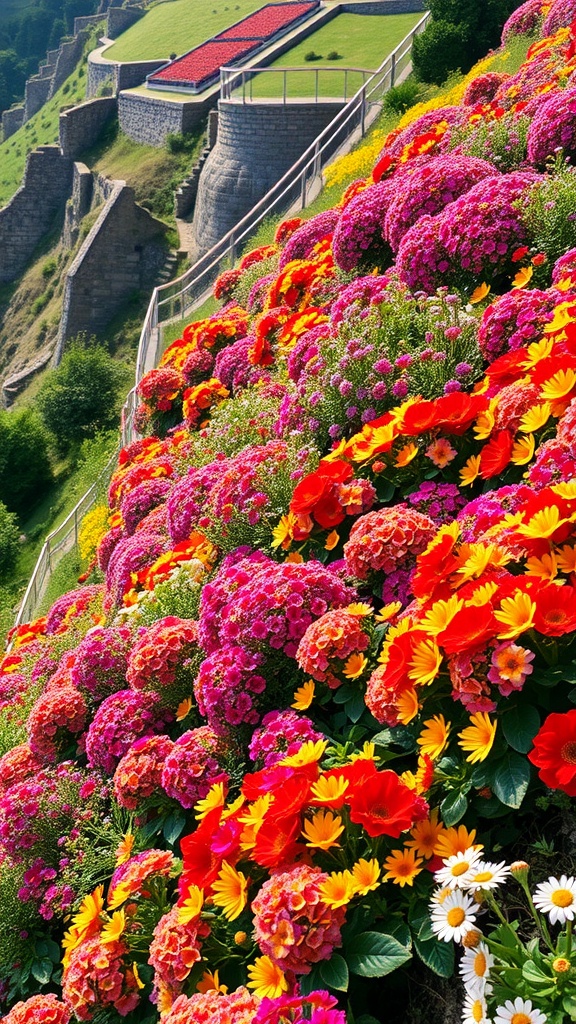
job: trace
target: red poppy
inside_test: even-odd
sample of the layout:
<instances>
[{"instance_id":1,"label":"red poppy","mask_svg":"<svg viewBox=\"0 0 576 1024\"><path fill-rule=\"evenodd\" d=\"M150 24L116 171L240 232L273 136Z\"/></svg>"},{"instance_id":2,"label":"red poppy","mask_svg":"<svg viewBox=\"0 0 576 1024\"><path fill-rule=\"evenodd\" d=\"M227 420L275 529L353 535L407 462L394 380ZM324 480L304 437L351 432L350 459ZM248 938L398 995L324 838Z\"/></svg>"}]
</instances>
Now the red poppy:
<instances>
[{"instance_id":1,"label":"red poppy","mask_svg":"<svg viewBox=\"0 0 576 1024\"><path fill-rule=\"evenodd\" d=\"M332 485L332 492L324 496L313 509L313 515L317 523L324 529L332 529L339 525L345 518L346 513L340 501L334 485Z\"/></svg>"},{"instance_id":2,"label":"red poppy","mask_svg":"<svg viewBox=\"0 0 576 1024\"><path fill-rule=\"evenodd\" d=\"M488 604L480 607L464 607L456 614L446 628L437 636L437 642L447 654L458 654L476 649L495 636L500 627L494 617L491 605Z\"/></svg>"},{"instance_id":3,"label":"red poppy","mask_svg":"<svg viewBox=\"0 0 576 1024\"><path fill-rule=\"evenodd\" d=\"M564 714L556 713L550 714L533 740L534 748L528 755L528 759L539 769L539 777L548 788L561 790L571 796L576 796L576 708Z\"/></svg>"},{"instance_id":4,"label":"red poppy","mask_svg":"<svg viewBox=\"0 0 576 1024\"><path fill-rule=\"evenodd\" d=\"M509 465L513 447L513 434L507 430L501 430L496 433L482 449L480 460L480 475L482 479L486 480L498 475Z\"/></svg>"},{"instance_id":5,"label":"red poppy","mask_svg":"<svg viewBox=\"0 0 576 1024\"><path fill-rule=\"evenodd\" d=\"M371 837L386 835L397 838L417 821L427 816L428 804L404 784L393 770L384 770L361 780L361 784L353 787L346 795L350 810L351 821L362 826Z\"/></svg>"},{"instance_id":6,"label":"red poppy","mask_svg":"<svg viewBox=\"0 0 576 1024\"><path fill-rule=\"evenodd\" d=\"M527 358L527 351L524 347L516 350L507 352L492 363L487 369L486 373L491 382L498 383L502 388L514 382L521 376L525 374L523 366Z\"/></svg>"},{"instance_id":7,"label":"red poppy","mask_svg":"<svg viewBox=\"0 0 576 1024\"><path fill-rule=\"evenodd\" d=\"M208 813L202 821L199 827L193 834L183 837L180 843L183 860L183 871L179 881L179 891L182 898L186 898L190 884L194 884L201 888L208 886L215 880L221 867L221 859L211 850L211 841L213 834L218 827L222 811L222 807L217 807Z\"/></svg>"},{"instance_id":8,"label":"red poppy","mask_svg":"<svg viewBox=\"0 0 576 1024\"><path fill-rule=\"evenodd\" d=\"M242 793L248 801L253 801L263 794L280 791L283 795L283 813L286 813L286 803L284 796L288 799L286 788L289 784L293 786L301 785L306 792L302 802L305 802L311 783L317 779L319 772L317 761L298 768L278 765L245 775L242 785Z\"/></svg>"},{"instance_id":9,"label":"red poppy","mask_svg":"<svg viewBox=\"0 0 576 1024\"><path fill-rule=\"evenodd\" d=\"M282 864L294 862L299 852L306 852L304 847L300 845L298 841L302 824L300 817L276 817L267 815L257 833L255 846L250 853L250 859L265 868L273 869L278 867Z\"/></svg>"},{"instance_id":10,"label":"red poppy","mask_svg":"<svg viewBox=\"0 0 576 1024\"><path fill-rule=\"evenodd\" d=\"M534 627L540 633L546 636L561 636L576 630L576 592L573 587L565 585L561 586L551 584L540 587L533 596L536 603L537 610L534 617Z\"/></svg>"},{"instance_id":11,"label":"red poppy","mask_svg":"<svg viewBox=\"0 0 576 1024\"><path fill-rule=\"evenodd\" d=\"M374 183L378 183L392 168L394 160L387 152L375 165L372 171L372 179Z\"/></svg>"},{"instance_id":12,"label":"red poppy","mask_svg":"<svg viewBox=\"0 0 576 1024\"><path fill-rule=\"evenodd\" d=\"M488 399L482 394L469 394L462 392L456 392L431 401L419 401L408 407L403 414L402 433L408 436L414 436L425 432L433 428L441 429L450 434L461 435L481 412L488 408Z\"/></svg>"},{"instance_id":13,"label":"red poppy","mask_svg":"<svg viewBox=\"0 0 576 1024\"><path fill-rule=\"evenodd\" d=\"M416 570L411 582L412 591L415 596L422 600L431 598L437 591L439 585L446 584L446 579L459 567L459 558L453 553L456 541L452 533L446 533L437 541L433 541L430 547L418 557Z\"/></svg>"},{"instance_id":14,"label":"red poppy","mask_svg":"<svg viewBox=\"0 0 576 1024\"><path fill-rule=\"evenodd\" d=\"M298 515L311 513L314 508L321 499L325 496L326 492L331 490L333 485L329 479L316 471L307 475L295 487L290 504L290 511Z\"/></svg>"}]
</instances>

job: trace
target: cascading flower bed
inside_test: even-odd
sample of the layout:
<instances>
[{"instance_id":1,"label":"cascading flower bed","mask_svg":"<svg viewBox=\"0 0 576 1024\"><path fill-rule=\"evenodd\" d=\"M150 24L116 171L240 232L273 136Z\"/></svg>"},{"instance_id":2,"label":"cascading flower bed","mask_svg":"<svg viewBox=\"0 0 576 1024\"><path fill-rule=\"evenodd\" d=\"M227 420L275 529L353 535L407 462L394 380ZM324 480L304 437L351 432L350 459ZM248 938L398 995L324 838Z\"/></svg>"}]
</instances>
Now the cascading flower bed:
<instances>
[{"instance_id":1,"label":"cascading flower bed","mask_svg":"<svg viewBox=\"0 0 576 1024\"><path fill-rule=\"evenodd\" d=\"M565 0L539 5L529 0L505 29L506 37L552 24L550 37L535 37L519 74L505 78L485 61L440 108L419 111L386 141L370 175L347 190L339 207L304 224L294 217L279 226L274 243L249 253L214 286L223 307L212 317L189 326L140 384L142 437L122 450L84 586L58 599L47 616L15 629L0 667L0 997L7 1022L167 1022L370 1024L385 1020L445 1022L442 1000L458 991L463 1024L559 1024L576 1018L574 830L576 776L576 174L565 158L572 144L570 78L576 68L576 32ZM559 113L553 124L538 117L545 102ZM522 117L527 142L508 145Z\"/></svg>"}]
</instances>

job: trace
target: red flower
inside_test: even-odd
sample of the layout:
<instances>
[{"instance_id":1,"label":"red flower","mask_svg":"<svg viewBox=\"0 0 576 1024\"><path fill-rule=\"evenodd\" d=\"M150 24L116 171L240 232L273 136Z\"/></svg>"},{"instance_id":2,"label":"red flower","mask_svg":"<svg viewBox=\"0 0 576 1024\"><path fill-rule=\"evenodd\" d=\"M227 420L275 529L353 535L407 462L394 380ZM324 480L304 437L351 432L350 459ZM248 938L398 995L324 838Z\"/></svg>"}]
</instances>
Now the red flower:
<instances>
[{"instance_id":1,"label":"red flower","mask_svg":"<svg viewBox=\"0 0 576 1024\"><path fill-rule=\"evenodd\" d=\"M183 837L180 843L183 859L183 871L179 881L180 898L185 899L188 894L189 886L194 884L201 888L211 885L216 878L221 867L221 858L215 855L211 848L211 840L218 827L223 807L216 807L207 814L196 831L191 835Z\"/></svg>"},{"instance_id":2,"label":"red flower","mask_svg":"<svg viewBox=\"0 0 576 1024\"><path fill-rule=\"evenodd\" d=\"M419 401L408 407L403 413L402 433L408 436L415 436L434 428L443 429L446 433L458 435L464 433L467 428L488 405L488 401L484 395L455 392L432 401Z\"/></svg>"},{"instance_id":3,"label":"red flower","mask_svg":"<svg viewBox=\"0 0 576 1024\"><path fill-rule=\"evenodd\" d=\"M534 749L528 754L528 758L539 770L539 777L549 789L559 789L571 796L576 796L576 708L564 714L554 713L549 715L534 739Z\"/></svg>"},{"instance_id":4,"label":"red flower","mask_svg":"<svg viewBox=\"0 0 576 1024\"><path fill-rule=\"evenodd\" d=\"M511 432L507 430L501 430L496 433L484 447L481 452L480 465L480 477L485 480L499 475L509 464L513 446L513 436Z\"/></svg>"},{"instance_id":5,"label":"red flower","mask_svg":"<svg viewBox=\"0 0 576 1024\"><path fill-rule=\"evenodd\" d=\"M571 586L550 584L539 589L534 595L537 609L534 619L534 627L540 633L546 636L561 636L576 630L576 591Z\"/></svg>"},{"instance_id":6,"label":"red flower","mask_svg":"<svg viewBox=\"0 0 576 1024\"><path fill-rule=\"evenodd\" d=\"M360 784L347 793L347 801L350 807L350 817L351 821L362 826L371 837L386 835L397 838L417 821L425 817L428 809L426 802L401 781L393 770L385 770L363 778Z\"/></svg>"},{"instance_id":7,"label":"red flower","mask_svg":"<svg viewBox=\"0 0 576 1024\"><path fill-rule=\"evenodd\" d=\"M478 607L464 607L455 615L447 627L437 636L437 642L447 654L459 654L476 648L484 644L488 640L494 637L500 627L498 623L494 618L491 604Z\"/></svg>"}]
</instances>

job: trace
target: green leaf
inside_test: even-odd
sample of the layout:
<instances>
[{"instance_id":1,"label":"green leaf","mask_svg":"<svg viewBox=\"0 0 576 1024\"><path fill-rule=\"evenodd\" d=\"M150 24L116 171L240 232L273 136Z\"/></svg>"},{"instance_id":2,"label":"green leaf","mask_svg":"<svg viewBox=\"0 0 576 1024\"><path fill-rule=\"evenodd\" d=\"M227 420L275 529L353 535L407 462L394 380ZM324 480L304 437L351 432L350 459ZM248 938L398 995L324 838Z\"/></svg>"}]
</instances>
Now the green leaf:
<instances>
[{"instance_id":1,"label":"green leaf","mask_svg":"<svg viewBox=\"0 0 576 1024\"><path fill-rule=\"evenodd\" d=\"M508 807L518 809L521 805L528 788L530 780L530 766L526 758L515 752L507 752L501 760L494 766L493 791L500 801Z\"/></svg>"},{"instance_id":2,"label":"green leaf","mask_svg":"<svg viewBox=\"0 0 576 1024\"><path fill-rule=\"evenodd\" d=\"M349 978L349 972L347 963L341 955L334 953L329 961L324 961L319 964L319 970L320 976L324 985L329 988L345 992L348 990Z\"/></svg>"},{"instance_id":3,"label":"green leaf","mask_svg":"<svg viewBox=\"0 0 576 1024\"><path fill-rule=\"evenodd\" d=\"M393 972L411 959L411 955L402 944L392 937L378 932L364 932L354 938L346 951L346 957L350 971L363 977L382 977Z\"/></svg>"},{"instance_id":4,"label":"green leaf","mask_svg":"<svg viewBox=\"0 0 576 1024\"><path fill-rule=\"evenodd\" d=\"M399 918L390 918L386 920L387 934L392 936L405 947L410 950L412 942L410 929L407 923Z\"/></svg>"},{"instance_id":5,"label":"green leaf","mask_svg":"<svg viewBox=\"0 0 576 1024\"><path fill-rule=\"evenodd\" d=\"M177 840L183 831L186 821L186 817L181 811L173 811L167 818L163 827L163 835L166 841L169 845L173 845Z\"/></svg>"},{"instance_id":6,"label":"green leaf","mask_svg":"<svg viewBox=\"0 0 576 1024\"><path fill-rule=\"evenodd\" d=\"M391 481L387 480L382 476L377 476L375 482L375 487L380 502L384 503L390 501L394 494L395 490L395 486Z\"/></svg>"},{"instance_id":7,"label":"green leaf","mask_svg":"<svg viewBox=\"0 0 576 1024\"><path fill-rule=\"evenodd\" d=\"M414 750L416 746L414 734L405 727L400 725L390 729L381 730L370 739L376 746L385 747L393 745L409 750Z\"/></svg>"},{"instance_id":8,"label":"green leaf","mask_svg":"<svg viewBox=\"0 0 576 1024\"><path fill-rule=\"evenodd\" d=\"M576 995L569 993L563 996L562 1002L562 1006L564 1011L569 1015L572 1020L576 1019Z\"/></svg>"},{"instance_id":9,"label":"green leaf","mask_svg":"<svg viewBox=\"0 0 576 1024\"><path fill-rule=\"evenodd\" d=\"M320 964L315 964L310 973L301 977L300 982L300 991L302 995L307 995L314 990L321 989L323 984L320 972Z\"/></svg>"},{"instance_id":10,"label":"green leaf","mask_svg":"<svg viewBox=\"0 0 576 1024\"><path fill-rule=\"evenodd\" d=\"M468 805L468 801L465 795L455 791L447 795L440 805L440 816L446 827L451 827L460 821L466 812Z\"/></svg>"},{"instance_id":11,"label":"green leaf","mask_svg":"<svg viewBox=\"0 0 576 1024\"><path fill-rule=\"evenodd\" d=\"M527 960L522 967L522 975L524 979L532 985L540 986L545 985L550 985L552 979L540 970L532 960Z\"/></svg>"},{"instance_id":12,"label":"green leaf","mask_svg":"<svg viewBox=\"0 0 576 1024\"><path fill-rule=\"evenodd\" d=\"M31 967L31 972L33 976L40 985L46 985L50 981L53 968L53 964L51 960L47 958L33 960Z\"/></svg>"},{"instance_id":13,"label":"green leaf","mask_svg":"<svg viewBox=\"0 0 576 1024\"><path fill-rule=\"evenodd\" d=\"M415 940L414 944L416 952L425 965L436 974L442 977L447 978L453 974L455 957L453 943L442 942L435 938L427 941Z\"/></svg>"},{"instance_id":14,"label":"green leaf","mask_svg":"<svg viewBox=\"0 0 576 1024\"><path fill-rule=\"evenodd\" d=\"M540 726L540 716L536 708L531 705L523 705L511 709L502 717L502 730L507 743L516 751L522 754L526 754L532 746L532 741Z\"/></svg>"},{"instance_id":15,"label":"green leaf","mask_svg":"<svg viewBox=\"0 0 576 1024\"><path fill-rule=\"evenodd\" d=\"M354 723L358 722L365 710L366 706L362 693L357 692L345 703L345 710L348 717Z\"/></svg>"}]
</instances>

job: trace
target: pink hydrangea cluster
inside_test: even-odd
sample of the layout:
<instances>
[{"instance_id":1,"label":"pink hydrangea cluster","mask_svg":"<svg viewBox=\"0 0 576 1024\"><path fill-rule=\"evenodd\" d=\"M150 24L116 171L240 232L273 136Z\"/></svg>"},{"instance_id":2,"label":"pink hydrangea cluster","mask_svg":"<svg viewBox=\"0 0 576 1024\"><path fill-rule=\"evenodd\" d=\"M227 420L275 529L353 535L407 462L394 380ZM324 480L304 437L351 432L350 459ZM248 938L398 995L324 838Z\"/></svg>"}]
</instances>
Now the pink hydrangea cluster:
<instances>
[{"instance_id":1,"label":"pink hydrangea cluster","mask_svg":"<svg viewBox=\"0 0 576 1024\"><path fill-rule=\"evenodd\" d=\"M18 672L3 673L0 677L0 710L12 705L21 704L24 697L29 687L29 682L28 678L24 673Z\"/></svg>"},{"instance_id":2,"label":"pink hydrangea cluster","mask_svg":"<svg viewBox=\"0 0 576 1024\"><path fill-rule=\"evenodd\" d=\"M559 299L558 293L551 289L547 291L523 288L506 292L497 298L484 310L479 329L478 342L484 358L491 362L507 351L518 349L541 337L543 329L552 318L553 310Z\"/></svg>"},{"instance_id":3,"label":"pink hydrangea cluster","mask_svg":"<svg viewBox=\"0 0 576 1024\"><path fill-rule=\"evenodd\" d=\"M124 595L130 588L132 581L132 574L150 565L164 552L166 545L165 537L161 533L150 531L139 531L130 537L122 538L116 545L110 557L106 571L106 585L108 593L107 600L113 604L120 604Z\"/></svg>"},{"instance_id":4,"label":"pink hydrangea cluster","mask_svg":"<svg viewBox=\"0 0 576 1024\"><path fill-rule=\"evenodd\" d=\"M317 742L323 739L323 735L314 729L312 720L289 709L284 711L271 711L263 717L261 727L254 731L249 748L249 757L261 768L268 769L287 756L294 754L307 741Z\"/></svg>"},{"instance_id":5,"label":"pink hydrangea cluster","mask_svg":"<svg viewBox=\"0 0 576 1024\"><path fill-rule=\"evenodd\" d=\"M576 19L576 0L554 0L550 9L543 23L541 32L544 37L552 34L560 28L570 26L572 22Z\"/></svg>"},{"instance_id":6,"label":"pink hydrangea cluster","mask_svg":"<svg viewBox=\"0 0 576 1024\"><path fill-rule=\"evenodd\" d=\"M166 736L148 736L137 740L120 760L116 769L113 782L115 798L120 805L130 810L136 810L143 801L162 791L161 781L164 763L173 746L173 741Z\"/></svg>"},{"instance_id":7,"label":"pink hydrangea cluster","mask_svg":"<svg viewBox=\"0 0 576 1024\"><path fill-rule=\"evenodd\" d=\"M205 587L201 602L200 633L202 645L210 654L215 648L212 637L216 637L216 646L223 644L238 644L252 650L268 654L270 649L283 653L290 658L294 657L299 643L310 623L331 608L346 606L353 598L353 594L331 570L314 561L299 565L288 563L278 564L265 557L260 564L253 564L253 572L246 584L238 588L221 609L216 622L210 606L213 592L205 598ZM218 591L223 586L226 591L227 569L222 568L217 578Z\"/></svg>"},{"instance_id":8,"label":"pink hydrangea cluster","mask_svg":"<svg viewBox=\"0 0 576 1024\"><path fill-rule=\"evenodd\" d=\"M265 997L261 1003L254 1019L254 1024L302 1024L306 1020L312 1024L346 1024L346 1015L344 1011L336 1009L338 1000L325 991L315 990L304 996L283 996L273 999Z\"/></svg>"},{"instance_id":9,"label":"pink hydrangea cluster","mask_svg":"<svg viewBox=\"0 0 576 1024\"><path fill-rule=\"evenodd\" d=\"M498 403L494 415L494 430L510 430L513 434L518 429L522 416L539 403L540 391L537 385L524 383L520 381L503 388L498 393Z\"/></svg>"},{"instance_id":10,"label":"pink hydrangea cluster","mask_svg":"<svg viewBox=\"0 0 576 1024\"><path fill-rule=\"evenodd\" d=\"M434 295L443 276L450 267L450 261L445 249L440 241L440 233L441 215L423 215L413 227L406 232L402 238L396 258L396 266L400 278L413 293L421 291L428 295Z\"/></svg>"},{"instance_id":11,"label":"pink hydrangea cluster","mask_svg":"<svg viewBox=\"0 0 576 1024\"><path fill-rule=\"evenodd\" d=\"M187 386L193 386L217 374L213 374L214 358L213 354L204 348L196 348L186 358L182 366L182 370Z\"/></svg>"},{"instance_id":12,"label":"pink hydrangea cluster","mask_svg":"<svg viewBox=\"0 0 576 1024\"><path fill-rule=\"evenodd\" d=\"M397 181L398 174L393 177L394 188L384 220L384 235L393 251L397 251L403 236L423 215L436 215L450 203L467 192L484 179L495 174L494 166L479 158L451 153L435 157Z\"/></svg>"},{"instance_id":13,"label":"pink hydrangea cluster","mask_svg":"<svg viewBox=\"0 0 576 1024\"><path fill-rule=\"evenodd\" d=\"M231 993L225 994L215 990L210 990L205 993L197 993L189 997L181 995L175 1000L170 1009L163 1017L163 1024L200 1024L253 1024L260 1000L245 988L240 988Z\"/></svg>"},{"instance_id":14,"label":"pink hydrangea cluster","mask_svg":"<svg viewBox=\"0 0 576 1024\"><path fill-rule=\"evenodd\" d=\"M174 485L167 501L168 522L171 542L176 544L190 537L201 516L210 492L225 471L230 461L222 455L201 468L191 468L186 475Z\"/></svg>"},{"instance_id":15,"label":"pink hydrangea cluster","mask_svg":"<svg viewBox=\"0 0 576 1024\"><path fill-rule=\"evenodd\" d=\"M266 678L257 671L265 659L257 652L249 651L237 645L232 645L213 652L201 664L194 685L194 692L200 714L205 717L209 725L218 732L245 724L254 725L259 722L261 698L266 688Z\"/></svg>"},{"instance_id":16,"label":"pink hydrangea cluster","mask_svg":"<svg viewBox=\"0 0 576 1024\"><path fill-rule=\"evenodd\" d=\"M518 35L526 35L535 32L542 17L544 6L547 0L525 0L527 1L517 8L510 16L503 27L501 39L504 44L513 36Z\"/></svg>"},{"instance_id":17,"label":"pink hydrangea cluster","mask_svg":"<svg viewBox=\"0 0 576 1024\"><path fill-rule=\"evenodd\" d=\"M539 447L535 460L530 466L527 473L527 479L530 484L538 489L548 485L570 480L576 476L576 453L573 440L570 445L563 443L556 438L551 438L550 440L542 443Z\"/></svg>"},{"instance_id":18,"label":"pink hydrangea cluster","mask_svg":"<svg viewBox=\"0 0 576 1024\"><path fill-rule=\"evenodd\" d=\"M318 868L299 863L286 871L278 872L264 882L252 904L254 919L255 938L261 950L284 970L291 970L298 974L308 974L314 963L329 959L335 947L341 945L341 928L344 923L346 914L345 906L333 909L322 902L318 888L329 876Z\"/></svg>"},{"instance_id":19,"label":"pink hydrangea cluster","mask_svg":"<svg viewBox=\"0 0 576 1024\"><path fill-rule=\"evenodd\" d=\"M373 185L361 192L344 208L336 225L333 238L333 253L335 262L342 271L349 272L357 268L362 268L368 271L376 267L382 270L392 264L392 251L383 236L383 226L385 214L398 186L395 177L394 181L384 181Z\"/></svg>"},{"instance_id":20,"label":"pink hydrangea cluster","mask_svg":"<svg viewBox=\"0 0 576 1024\"><path fill-rule=\"evenodd\" d=\"M183 374L172 366L164 366L149 371L141 380L137 388L137 394L151 411L167 411L171 409L173 401L185 385Z\"/></svg>"},{"instance_id":21,"label":"pink hydrangea cluster","mask_svg":"<svg viewBox=\"0 0 576 1024\"><path fill-rule=\"evenodd\" d=\"M466 504L466 500L457 485L429 480L424 480L417 489L406 497L407 503L415 509L431 518L438 526L452 521L456 516L459 510Z\"/></svg>"},{"instance_id":22,"label":"pink hydrangea cluster","mask_svg":"<svg viewBox=\"0 0 576 1024\"><path fill-rule=\"evenodd\" d=\"M127 861L118 866L114 872L111 879L108 892L108 899L109 903L113 902L117 888L121 886L121 894L127 897L137 897L146 889L151 878L155 876L166 878L170 876L174 866L174 858L172 852L155 849L149 849L133 856Z\"/></svg>"},{"instance_id":23,"label":"pink hydrangea cluster","mask_svg":"<svg viewBox=\"0 0 576 1024\"><path fill-rule=\"evenodd\" d=\"M140 994L136 977L132 968L127 965L126 956L128 949L124 943L117 941L102 943L99 936L94 936L81 942L71 953L69 962L63 973L62 984L64 999L79 1020L86 1021L91 1020L95 1012L112 1008L123 1017L134 1011L140 1000Z\"/></svg>"},{"instance_id":24,"label":"pink hydrangea cluster","mask_svg":"<svg viewBox=\"0 0 576 1024\"><path fill-rule=\"evenodd\" d=\"M112 627L96 626L87 633L78 646L74 663L71 669L71 681L77 689L90 695L93 700L98 702L125 686L128 657L133 641L131 629L124 627Z\"/></svg>"},{"instance_id":25,"label":"pink hydrangea cluster","mask_svg":"<svg viewBox=\"0 0 576 1024\"><path fill-rule=\"evenodd\" d=\"M311 360L317 360L320 354L320 342L329 335L329 327L325 322L315 326L300 337L289 354L287 362L288 375L291 381L297 382Z\"/></svg>"},{"instance_id":26,"label":"pink hydrangea cluster","mask_svg":"<svg viewBox=\"0 0 576 1024\"><path fill-rule=\"evenodd\" d=\"M492 101L499 87L509 78L509 74L493 72L486 72L472 80L467 87L462 100L463 106L473 106L486 104Z\"/></svg>"},{"instance_id":27,"label":"pink hydrangea cluster","mask_svg":"<svg viewBox=\"0 0 576 1024\"><path fill-rule=\"evenodd\" d=\"M172 714L161 705L156 694L126 689L113 694L104 700L98 709L89 727L86 737L86 752L90 766L102 768L108 775L113 775L119 761L123 757L134 742L141 737L163 732L164 726L172 720Z\"/></svg>"},{"instance_id":28,"label":"pink hydrangea cluster","mask_svg":"<svg viewBox=\"0 0 576 1024\"><path fill-rule=\"evenodd\" d=\"M336 688L346 681L347 668L346 663L350 656L366 651L370 644L370 637L365 618L346 609L337 609L328 612L309 626L300 642L296 657L300 667L317 681L326 683L331 688Z\"/></svg>"},{"instance_id":29,"label":"pink hydrangea cluster","mask_svg":"<svg viewBox=\"0 0 576 1024\"><path fill-rule=\"evenodd\" d=\"M180 995L182 984L188 976L194 964L201 960L201 940L211 933L209 925L198 916L183 924L178 921L180 908L176 905L160 919L154 930L148 962L154 969L154 988L156 992L161 988L169 991L172 996Z\"/></svg>"},{"instance_id":30,"label":"pink hydrangea cluster","mask_svg":"<svg viewBox=\"0 0 576 1024\"><path fill-rule=\"evenodd\" d=\"M86 610L92 602L100 598L102 594L102 585L93 585L75 589L59 597L51 607L47 617L46 626L46 632L50 635L58 632L69 618L77 616Z\"/></svg>"},{"instance_id":31,"label":"pink hydrangea cluster","mask_svg":"<svg viewBox=\"0 0 576 1024\"><path fill-rule=\"evenodd\" d=\"M129 655L126 677L132 690L158 693L164 702L176 706L190 693L193 674L199 657L197 623L193 620L169 616L158 620L141 632Z\"/></svg>"},{"instance_id":32,"label":"pink hydrangea cluster","mask_svg":"<svg viewBox=\"0 0 576 1024\"><path fill-rule=\"evenodd\" d=\"M357 277L353 281L342 286L330 309L330 322L333 328L338 327L342 322L352 320L356 318L365 319L371 306L379 305L387 299L387 287L390 281L390 275L369 275L365 277Z\"/></svg>"},{"instance_id":33,"label":"pink hydrangea cluster","mask_svg":"<svg viewBox=\"0 0 576 1024\"><path fill-rule=\"evenodd\" d=\"M267 376L261 367L252 365L249 357L255 341L253 336L237 339L233 344L223 349L217 356L213 375L234 395Z\"/></svg>"},{"instance_id":34,"label":"pink hydrangea cluster","mask_svg":"<svg viewBox=\"0 0 576 1024\"><path fill-rule=\"evenodd\" d=\"M203 587L201 595L199 625L199 641L202 648L209 654L218 651L221 647L219 630L223 610L233 600L240 589L249 583L259 573L270 565L270 559L263 552L246 547L242 547L225 556L215 577Z\"/></svg>"},{"instance_id":35,"label":"pink hydrangea cluster","mask_svg":"<svg viewBox=\"0 0 576 1024\"><path fill-rule=\"evenodd\" d=\"M353 525L349 539L344 546L344 555L348 572L354 577L361 580L370 580L377 574L389 574L415 564L415 559L426 547L438 530L432 518L403 504L378 510L359 518Z\"/></svg>"},{"instance_id":36,"label":"pink hydrangea cluster","mask_svg":"<svg viewBox=\"0 0 576 1024\"><path fill-rule=\"evenodd\" d=\"M205 796L213 783L223 775L221 763L227 752L227 746L222 737L207 725L186 732L175 741L165 760L161 778L162 786L168 796L178 801L184 808L189 809L200 799Z\"/></svg>"},{"instance_id":37,"label":"pink hydrangea cluster","mask_svg":"<svg viewBox=\"0 0 576 1024\"><path fill-rule=\"evenodd\" d=\"M334 231L340 213L336 208L322 212L303 223L289 238L280 256L279 266L281 270L290 262L294 260L300 260L309 258L316 244L326 238L331 236Z\"/></svg>"},{"instance_id":38,"label":"pink hydrangea cluster","mask_svg":"<svg viewBox=\"0 0 576 1024\"><path fill-rule=\"evenodd\" d=\"M546 99L542 98L528 130L528 158L533 165L543 168L548 160L555 157L561 150L564 157L572 159L576 156L576 88L568 88L552 95ZM576 2L574 6L576 17Z\"/></svg>"},{"instance_id":39,"label":"pink hydrangea cluster","mask_svg":"<svg viewBox=\"0 0 576 1024\"><path fill-rule=\"evenodd\" d=\"M26 1000L16 1003L8 1013L2 1017L3 1024L68 1024L72 1015L71 1008L59 1000L53 993L35 995Z\"/></svg>"},{"instance_id":40,"label":"pink hydrangea cluster","mask_svg":"<svg viewBox=\"0 0 576 1024\"><path fill-rule=\"evenodd\" d=\"M29 746L32 753L45 764L53 763L73 745L85 728L88 716L88 708L84 697L68 682L60 686L50 688L40 695L31 710L26 725Z\"/></svg>"},{"instance_id":41,"label":"pink hydrangea cluster","mask_svg":"<svg viewBox=\"0 0 576 1024\"><path fill-rule=\"evenodd\" d=\"M165 478L153 479L144 481L127 493L121 502L120 509L124 523L124 528L127 535L132 536L146 515L165 500L171 488L170 482Z\"/></svg>"},{"instance_id":42,"label":"pink hydrangea cluster","mask_svg":"<svg viewBox=\"0 0 576 1024\"><path fill-rule=\"evenodd\" d=\"M124 535L123 527L117 526L109 530L101 539L98 544L96 554L98 566L102 572L106 572L112 554L117 544Z\"/></svg>"}]
</instances>

